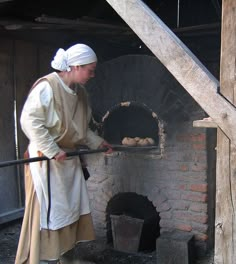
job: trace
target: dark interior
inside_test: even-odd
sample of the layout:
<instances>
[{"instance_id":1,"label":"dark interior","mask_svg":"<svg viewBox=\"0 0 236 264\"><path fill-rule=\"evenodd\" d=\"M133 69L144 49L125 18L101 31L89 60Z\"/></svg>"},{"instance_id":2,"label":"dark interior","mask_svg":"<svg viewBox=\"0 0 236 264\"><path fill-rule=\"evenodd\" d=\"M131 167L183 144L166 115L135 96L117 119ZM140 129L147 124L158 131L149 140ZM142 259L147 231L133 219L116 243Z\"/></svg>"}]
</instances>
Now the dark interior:
<instances>
[{"instance_id":1,"label":"dark interior","mask_svg":"<svg viewBox=\"0 0 236 264\"><path fill-rule=\"evenodd\" d=\"M106 140L115 144L121 144L123 138L126 137L133 137L131 138L138 137L143 138L150 137L155 140L155 145L158 145L159 140L158 131L158 120L152 116L152 112L144 105L135 102L131 102L129 106L124 106L120 105L116 106L109 111L109 115L104 119L103 125L103 129L104 137Z\"/></svg>"},{"instance_id":2,"label":"dark interior","mask_svg":"<svg viewBox=\"0 0 236 264\"><path fill-rule=\"evenodd\" d=\"M108 243L112 243L113 239L112 236L110 215L126 215L135 218L144 220L143 226L141 234L139 247L138 251L150 251L155 249L156 238L160 235L160 229L159 225L160 217L152 203L145 197L141 195L134 193L120 193L112 198L108 203L107 208L107 239Z\"/></svg>"}]
</instances>

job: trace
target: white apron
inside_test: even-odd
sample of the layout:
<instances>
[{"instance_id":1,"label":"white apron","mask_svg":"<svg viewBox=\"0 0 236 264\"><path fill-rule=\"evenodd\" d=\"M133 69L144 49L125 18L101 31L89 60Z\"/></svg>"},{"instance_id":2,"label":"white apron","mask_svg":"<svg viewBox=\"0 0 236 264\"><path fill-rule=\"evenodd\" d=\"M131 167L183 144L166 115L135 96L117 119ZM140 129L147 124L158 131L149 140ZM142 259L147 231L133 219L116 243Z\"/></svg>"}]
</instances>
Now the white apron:
<instances>
[{"instance_id":1,"label":"white apron","mask_svg":"<svg viewBox=\"0 0 236 264\"><path fill-rule=\"evenodd\" d=\"M49 197L47 179L47 161L30 163L30 167L34 185L40 206L40 226L45 229L56 230L72 223L79 219L79 216L90 213L89 199L85 180L83 175L79 157L74 157L67 160L60 162L54 160L50 160L50 195L51 203L49 223L47 223L47 217L49 206ZM29 146L29 153L31 157L37 157L37 150L31 143Z\"/></svg>"},{"instance_id":2,"label":"white apron","mask_svg":"<svg viewBox=\"0 0 236 264\"><path fill-rule=\"evenodd\" d=\"M30 158L39 156L39 151L51 159L62 147L73 151L77 144L86 144L92 148L97 148L103 140L88 128L89 115L90 115L86 94L84 89L80 89L77 95L61 81L57 74L53 73L42 78L37 81L28 97L22 112L21 120L22 128L30 141L28 150ZM61 162L58 162L54 160L50 160L50 192L48 189L48 184L47 161L37 162L30 163L30 168L37 196L40 206L40 227L44 229L56 230L66 226L78 220L81 215L90 213L89 200L86 183L83 175L79 157L73 157Z\"/></svg>"}]
</instances>

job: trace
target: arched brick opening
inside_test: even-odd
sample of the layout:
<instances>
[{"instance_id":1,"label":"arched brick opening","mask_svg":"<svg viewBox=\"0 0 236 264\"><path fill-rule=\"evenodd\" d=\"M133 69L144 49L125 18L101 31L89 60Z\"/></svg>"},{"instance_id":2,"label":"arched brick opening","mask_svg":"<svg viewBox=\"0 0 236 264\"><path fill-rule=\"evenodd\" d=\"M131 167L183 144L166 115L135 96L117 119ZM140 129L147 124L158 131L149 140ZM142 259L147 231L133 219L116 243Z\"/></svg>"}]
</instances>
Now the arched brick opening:
<instances>
[{"instance_id":1,"label":"arched brick opening","mask_svg":"<svg viewBox=\"0 0 236 264\"><path fill-rule=\"evenodd\" d=\"M159 214L156 210L155 206L148 199L146 196L135 194L137 193L128 192L126 193L120 193L114 196L108 203L106 211L107 229L107 242L112 244L113 240L111 223L111 219L110 215L124 215L129 216L135 218L144 220L140 240L139 247L138 251L151 251L155 249L156 241L157 237L159 237L160 233L160 228L159 224L160 218Z\"/></svg>"},{"instance_id":2,"label":"arched brick opening","mask_svg":"<svg viewBox=\"0 0 236 264\"><path fill-rule=\"evenodd\" d=\"M121 144L123 137L137 137L144 138L148 137L153 139L156 145L158 146L159 140L159 121L156 114L144 104L136 102L125 102L114 106L106 114L103 119L103 135L105 139L109 142L116 144Z\"/></svg>"}]
</instances>

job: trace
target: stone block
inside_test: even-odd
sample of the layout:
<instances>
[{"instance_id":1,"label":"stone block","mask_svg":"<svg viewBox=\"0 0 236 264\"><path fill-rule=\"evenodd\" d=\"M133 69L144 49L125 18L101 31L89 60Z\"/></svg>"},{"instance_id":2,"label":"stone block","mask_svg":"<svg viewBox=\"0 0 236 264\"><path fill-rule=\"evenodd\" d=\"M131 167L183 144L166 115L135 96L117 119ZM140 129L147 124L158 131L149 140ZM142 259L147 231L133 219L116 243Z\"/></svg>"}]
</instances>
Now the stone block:
<instances>
[{"instance_id":1,"label":"stone block","mask_svg":"<svg viewBox=\"0 0 236 264\"><path fill-rule=\"evenodd\" d=\"M166 232L162 233L160 237L157 238L156 244L157 260L157 264L193 264L194 259L193 256L193 235L189 233L178 231L175 231L171 232Z\"/></svg>"}]
</instances>

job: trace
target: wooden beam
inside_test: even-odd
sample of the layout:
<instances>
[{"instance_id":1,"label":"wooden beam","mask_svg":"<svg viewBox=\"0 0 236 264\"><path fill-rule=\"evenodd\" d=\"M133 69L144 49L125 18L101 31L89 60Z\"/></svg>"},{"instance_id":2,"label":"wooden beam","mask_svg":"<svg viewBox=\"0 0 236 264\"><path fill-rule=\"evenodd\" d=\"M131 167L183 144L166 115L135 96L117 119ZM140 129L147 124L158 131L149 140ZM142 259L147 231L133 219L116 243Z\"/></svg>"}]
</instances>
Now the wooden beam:
<instances>
[{"instance_id":1,"label":"wooden beam","mask_svg":"<svg viewBox=\"0 0 236 264\"><path fill-rule=\"evenodd\" d=\"M218 128L217 135L217 162L216 185L216 204L215 235L215 253L214 264L231 264L236 262L236 220L235 216L236 200L236 148L222 130ZM220 83L220 93L229 101L234 105L236 105L236 97L235 93L236 85L236 8L236 0L222 0L222 19L221 52Z\"/></svg>"},{"instance_id":2,"label":"wooden beam","mask_svg":"<svg viewBox=\"0 0 236 264\"><path fill-rule=\"evenodd\" d=\"M214 23L210 24L205 24L193 26L184 27L174 28L173 31L176 35L181 36L181 35L186 36L200 36L207 35L205 36L214 35L218 35L220 34L221 24L219 23Z\"/></svg>"},{"instance_id":3,"label":"wooden beam","mask_svg":"<svg viewBox=\"0 0 236 264\"><path fill-rule=\"evenodd\" d=\"M220 129L218 129L217 134L217 162L216 171L217 169L216 178L216 213L215 222L215 249L214 264L231 264L235 263L235 257L233 251L234 238L234 234L233 230L235 229L232 225L233 210L232 205L231 194L230 185L231 187L230 172L230 160L229 156L230 148L230 141Z\"/></svg>"},{"instance_id":4,"label":"wooden beam","mask_svg":"<svg viewBox=\"0 0 236 264\"><path fill-rule=\"evenodd\" d=\"M100 21L96 21L81 19L66 19L54 17L51 17L43 15L43 16L35 18L35 22L31 22L25 21L18 19L12 19L0 18L0 26L1 26L8 30L23 30L27 29L40 30L50 29L51 30L56 29L54 30L69 29L75 29L87 31L92 30L94 34L99 34L103 33L107 35L116 34L123 34L127 36L133 36L134 34L130 28L125 26L119 25L113 25L101 20Z\"/></svg>"},{"instance_id":5,"label":"wooden beam","mask_svg":"<svg viewBox=\"0 0 236 264\"><path fill-rule=\"evenodd\" d=\"M217 124L231 140L236 146L236 114L235 107L226 100L218 93L219 83L218 81L205 67L196 57L159 18L152 10L140 0L106 0L132 29L153 53L179 82L194 99L207 113Z\"/></svg>"},{"instance_id":6,"label":"wooden beam","mask_svg":"<svg viewBox=\"0 0 236 264\"><path fill-rule=\"evenodd\" d=\"M193 127L197 127L212 128L216 128L218 127L216 123L210 118L205 118L202 120L197 120L193 121Z\"/></svg>"},{"instance_id":7,"label":"wooden beam","mask_svg":"<svg viewBox=\"0 0 236 264\"><path fill-rule=\"evenodd\" d=\"M43 15L34 19L38 23L48 24L63 25L78 26L88 26L96 28L100 28L114 30L121 30L127 32L132 33L130 29L128 27L120 25L109 24L102 20L93 20L88 18L84 19L68 19L56 17L49 16Z\"/></svg>"}]
</instances>

